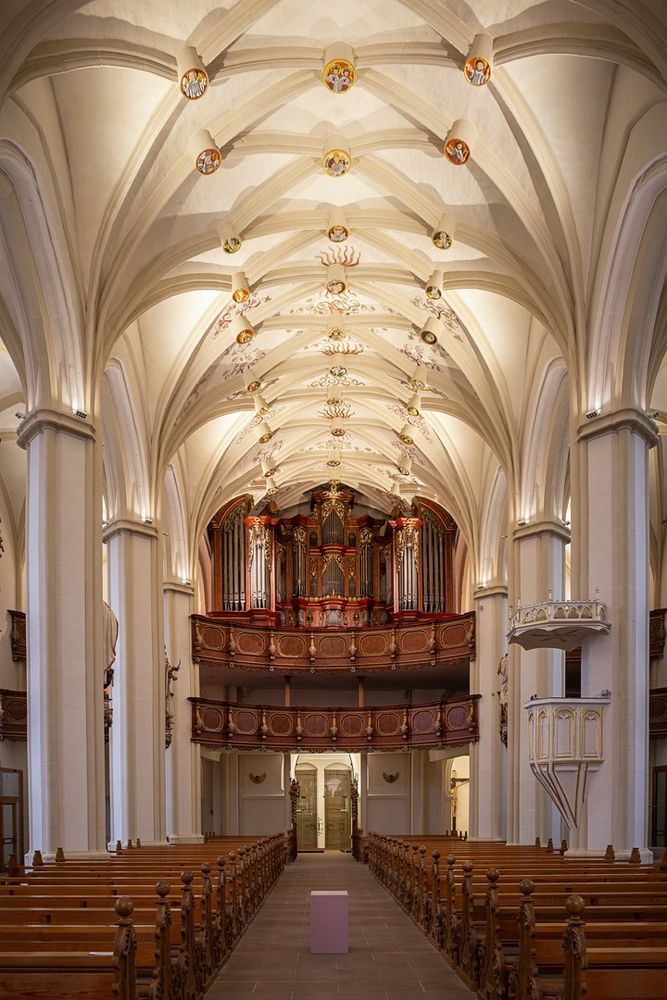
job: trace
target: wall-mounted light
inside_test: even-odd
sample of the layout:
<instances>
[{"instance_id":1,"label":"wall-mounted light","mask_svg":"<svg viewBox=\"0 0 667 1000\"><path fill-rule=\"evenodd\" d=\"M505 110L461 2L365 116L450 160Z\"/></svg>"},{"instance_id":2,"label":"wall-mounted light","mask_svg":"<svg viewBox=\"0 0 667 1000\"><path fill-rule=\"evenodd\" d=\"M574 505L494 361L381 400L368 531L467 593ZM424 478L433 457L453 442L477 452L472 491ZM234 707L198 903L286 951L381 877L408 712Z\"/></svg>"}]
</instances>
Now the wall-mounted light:
<instances>
[{"instance_id":1,"label":"wall-mounted light","mask_svg":"<svg viewBox=\"0 0 667 1000\"><path fill-rule=\"evenodd\" d=\"M524 527L528 525L528 520L526 519L521 519L517 521L517 525L520 527Z\"/></svg>"},{"instance_id":2,"label":"wall-mounted light","mask_svg":"<svg viewBox=\"0 0 667 1000\"><path fill-rule=\"evenodd\" d=\"M88 415L87 412L80 409L76 409L73 411L75 416L81 419L86 419Z\"/></svg>"},{"instance_id":3,"label":"wall-mounted light","mask_svg":"<svg viewBox=\"0 0 667 1000\"><path fill-rule=\"evenodd\" d=\"M592 409L587 411L585 415L587 420L591 420L597 417L600 413L600 409Z\"/></svg>"}]
</instances>

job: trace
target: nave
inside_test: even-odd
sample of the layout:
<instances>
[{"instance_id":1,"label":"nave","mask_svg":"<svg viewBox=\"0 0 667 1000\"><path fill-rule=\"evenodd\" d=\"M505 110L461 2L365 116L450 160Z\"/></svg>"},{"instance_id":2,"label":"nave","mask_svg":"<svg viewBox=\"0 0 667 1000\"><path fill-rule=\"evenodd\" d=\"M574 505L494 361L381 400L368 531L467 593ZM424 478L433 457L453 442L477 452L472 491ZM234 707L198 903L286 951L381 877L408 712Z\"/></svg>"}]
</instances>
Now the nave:
<instances>
[{"instance_id":1,"label":"nave","mask_svg":"<svg viewBox=\"0 0 667 1000\"><path fill-rule=\"evenodd\" d=\"M401 1000L405 997L419 996L427 1000L466 1000L475 996L464 985L431 944L364 865L357 864L349 853L328 852L300 854L294 864L289 865L206 996L206 1000L218 1000L256 995L272 1000L332 1000L343 995L349 1000ZM323 889L347 890L349 897L349 915L350 949L347 955L310 955L309 892Z\"/></svg>"}]
</instances>

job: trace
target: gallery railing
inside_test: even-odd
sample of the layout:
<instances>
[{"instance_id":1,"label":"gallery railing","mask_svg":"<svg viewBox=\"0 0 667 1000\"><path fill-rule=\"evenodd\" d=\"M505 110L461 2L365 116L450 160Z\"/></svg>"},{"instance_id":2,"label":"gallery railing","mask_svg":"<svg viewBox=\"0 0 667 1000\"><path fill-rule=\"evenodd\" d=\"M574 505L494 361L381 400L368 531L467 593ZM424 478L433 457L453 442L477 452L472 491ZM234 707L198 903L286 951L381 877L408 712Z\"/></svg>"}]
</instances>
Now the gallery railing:
<instances>
[{"instance_id":1,"label":"gallery railing","mask_svg":"<svg viewBox=\"0 0 667 1000\"><path fill-rule=\"evenodd\" d=\"M208 616L191 615L193 661L202 663L252 670L264 670L286 672L354 672L358 669L365 673L398 669L412 670L471 660L475 651L475 613L471 613L398 626L363 629L275 629L227 623Z\"/></svg>"},{"instance_id":2,"label":"gallery railing","mask_svg":"<svg viewBox=\"0 0 667 1000\"><path fill-rule=\"evenodd\" d=\"M353 708L320 708L250 705L192 697L192 741L211 747L240 750L269 749L279 751L321 752L334 749L352 752L364 750L432 749L463 745L478 739L477 694L430 704Z\"/></svg>"}]
</instances>

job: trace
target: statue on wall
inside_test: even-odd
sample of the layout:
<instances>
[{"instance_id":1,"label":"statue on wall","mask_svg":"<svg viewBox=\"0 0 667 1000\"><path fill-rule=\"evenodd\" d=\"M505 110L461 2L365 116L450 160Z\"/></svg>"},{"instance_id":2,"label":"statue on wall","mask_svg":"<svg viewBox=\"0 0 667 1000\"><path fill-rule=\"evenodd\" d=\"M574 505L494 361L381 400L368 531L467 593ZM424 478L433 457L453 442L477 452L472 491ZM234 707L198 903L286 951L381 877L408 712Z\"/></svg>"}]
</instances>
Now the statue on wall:
<instances>
[{"instance_id":1,"label":"statue on wall","mask_svg":"<svg viewBox=\"0 0 667 1000\"><path fill-rule=\"evenodd\" d=\"M500 738L503 744L507 747L508 707L508 689L509 685L508 674L508 654L506 654L500 659L497 671L500 681L500 687L498 692L500 709Z\"/></svg>"}]
</instances>

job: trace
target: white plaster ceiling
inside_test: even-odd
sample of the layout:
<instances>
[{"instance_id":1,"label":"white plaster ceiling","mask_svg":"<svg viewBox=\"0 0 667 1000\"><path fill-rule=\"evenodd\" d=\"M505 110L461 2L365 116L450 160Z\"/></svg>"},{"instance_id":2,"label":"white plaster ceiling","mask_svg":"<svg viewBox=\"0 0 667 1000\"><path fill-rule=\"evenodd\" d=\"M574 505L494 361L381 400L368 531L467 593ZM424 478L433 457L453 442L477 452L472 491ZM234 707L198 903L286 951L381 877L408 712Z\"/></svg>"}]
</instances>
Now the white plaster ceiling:
<instances>
[{"instance_id":1,"label":"white plaster ceiling","mask_svg":"<svg viewBox=\"0 0 667 1000\"><path fill-rule=\"evenodd\" d=\"M40 34L37 17L32 43L8 86L7 105L46 157L98 352L126 380L128 399L142 418L115 440L152 456L145 466L150 481L119 495L157 501L165 468L176 460L187 479L187 509L198 531L219 504L238 492L262 493L261 456L276 457L276 485L295 494L327 479L330 446L339 446L344 460L338 476L356 488L437 497L473 532L480 500L499 463L509 481L520 475L527 430L549 364L577 353L572 299L585 299L605 206L593 196L602 179L609 193L614 173L602 152L622 143L628 117L666 96L658 49L630 15L595 2L517 0L427 3L416 0L341 0L333 7L322 0L258 0L252 2L98 0L64 4ZM212 76L208 93L196 103L183 100L177 85L175 56L186 43L197 47ZM325 48L340 39L355 51L358 81L346 94L334 95L321 83ZM464 79L462 63L474 34L485 27L495 38L496 63L490 85L474 89ZM441 154L446 132L456 118L468 118L478 130L469 165L456 169ZM426 382L407 478L396 473L405 451L398 440L414 376ZM208 178L194 171L187 141L200 128L210 129L224 156L220 170ZM345 135L354 161L347 177L330 178L321 167L323 142L332 131ZM325 293L326 262L345 249L350 255L348 295L338 299ZM257 442L257 418L245 385L260 380L274 438L264 447ZM437 251L429 237L442 212L453 210L458 231L451 251ZM344 440L332 440L325 402L335 392L350 409ZM330 208L344 209L352 232L348 241L335 247L325 236ZM253 294L243 309L230 301L231 274L246 270ZM256 333L246 347L235 345L228 321L243 310ZM434 306L423 293L432 269L444 270L444 298ZM229 257L220 250L219 230L227 224L243 238L240 252ZM418 330L436 312L443 321L437 348L423 344ZM335 344L326 338L327 322L344 319L348 336ZM28 17L29 5L17 3L6 14ZM340 381L329 374L336 363L348 369ZM659 23L659 2L643 6Z\"/></svg>"}]
</instances>

